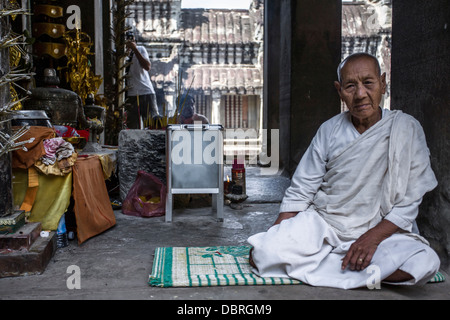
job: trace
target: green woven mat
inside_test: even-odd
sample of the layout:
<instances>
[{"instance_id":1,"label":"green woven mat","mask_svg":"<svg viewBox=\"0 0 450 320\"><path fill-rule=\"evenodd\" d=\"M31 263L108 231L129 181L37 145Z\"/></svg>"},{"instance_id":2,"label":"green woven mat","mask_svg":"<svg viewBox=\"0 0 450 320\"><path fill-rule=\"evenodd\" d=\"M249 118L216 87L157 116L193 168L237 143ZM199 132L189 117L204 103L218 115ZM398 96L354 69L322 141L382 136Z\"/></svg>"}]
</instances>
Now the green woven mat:
<instances>
[{"instance_id":1,"label":"green woven mat","mask_svg":"<svg viewBox=\"0 0 450 320\"><path fill-rule=\"evenodd\" d=\"M156 248L152 271L148 281L151 286L166 287L190 287L213 286L257 285L301 284L301 282L296 280L284 278L265 278L259 277L251 272L251 268L248 262L249 251L251 247L247 246L218 246L214 247L162 247ZM444 275L439 272L430 282L441 282L445 280Z\"/></svg>"},{"instance_id":2,"label":"green woven mat","mask_svg":"<svg viewBox=\"0 0 450 320\"><path fill-rule=\"evenodd\" d=\"M285 278L261 278L251 272L251 268L248 262L250 246L219 246L215 247L178 247L156 248L152 273L149 278L149 284L152 286L167 287L185 287L218 286L255 285L298 284L302 282Z\"/></svg>"}]
</instances>

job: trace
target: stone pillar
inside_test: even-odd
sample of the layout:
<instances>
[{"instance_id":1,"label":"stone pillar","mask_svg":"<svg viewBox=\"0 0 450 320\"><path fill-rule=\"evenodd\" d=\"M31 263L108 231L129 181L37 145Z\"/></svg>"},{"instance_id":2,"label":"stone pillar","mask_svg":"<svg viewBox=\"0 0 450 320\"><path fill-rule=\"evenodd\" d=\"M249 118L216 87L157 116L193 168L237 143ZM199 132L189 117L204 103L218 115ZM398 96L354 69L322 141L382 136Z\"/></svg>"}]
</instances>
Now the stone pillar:
<instances>
[{"instance_id":1,"label":"stone pillar","mask_svg":"<svg viewBox=\"0 0 450 320\"><path fill-rule=\"evenodd\" d=\"M179 0L175 0L171 2L170 7L171 10L170 15L169 32L170 34L178 32L180 15L181 9L181 1Z\"/></svg>"},{"instance_id":2,"label":"stone pillar","mask_svg":"<svg viewBox=\"0 0 450 320\"><path fill-rule=\"evenodd\" d=\"M267 115L266 123L268 129L280 129L280 135L279 148L282 165L289 173L293 173L301 157L306 150L321 123L340 112L340 105L339 98L333 84L336 79L336 69L341 59L341 0L321 0L317 1L299 0L282 0L280 1L265 1L266 19L265 29L267 33L266 38L265 82Z\"/></svg>"},{"instance_id":3,"label":"stone pillar","mask_svg":"<svg viewBox=\"0 0 450 320\"><path fill-rule=\"evenodd\" d=\"M238 64L242 64L243 46L239 44L235 46L235 63Z\"/></svg>"},{"instance_id":4,"label":"stone pillar","mask_svg":"<svg viewBox=\"0 0 450 320\"><path fill-rule=\"evenodd\" d=\"M192 57L193 55L192 63L195 64L202 64L203 58L202 60L203 51L202 53L202 48L201 44L198 43L193 46L193 52Z\"/></svg>"},{"instance_id":5,"label":"stone pillar","mask_svg":"<svg viewBox=\"0 0 450 320\"><path fill-rule=\"evenodd\" d=\"M225 64L226 50L226 45L221 45L219 46L218 57L218 63L222 65Z\"/></svg>"},{"instance_id":6,"label":"stone pillar","mask_svg":"<svg viewBox=\"0 0 450 320\"><path fill-rule=\"evenodd\" d=\"M9 215L13 213L13 207L12 184L12 168L11 166L12 162L11 157L11 153L7 153L0 157L0 217ZM5 133L11 134L11 130L9 121L5 122L0 122L0 132ZM0 117L0 121L5 120Z\"/></svg>"},{"instance_id":7,"label":"stone pillar","mask_svg":"<svg viewBox=\"0 0 450 320\"><path fill-rule=\"evenodd\" d=\"M450 50L450 4L448 0L418 1L411 5L411 1L405 0L393 0L392 52L391 109L400 109L413 116L420 121L424 129L431 155L431 164L438 180L438 187L424 197L417 222L422 235L428 239L441 258L442 266L449 271L450 240L450 129L449 121L450 117L450 66L449 62Z\"/></svg>"},{"instance_id":8,"label":"stone pillar","mask_svg":"<svg viewBox=\"0 0 450 320\"><path fill-rule=\"evenodd\" d=\"M294 169L309 145L319 126L326 120L340 112L340 101L333 84L336 79L336 68L341 59L341 1L334 0L306 1L292 1L292 4L291 75L290 120L292 124L290 132L290 144L291 151L289 169Z\"/></svg>"},{"instance_id":9,"label":"stone pillar","mask_svg":"<svg viewBox=\"0 0 450 320\"><path fill-rule=\"evenodd\" d=\"M0 157L0 217L8 215L13 212L12 183L11 154L8 153ZM0 75L3 76L9 73L10 69L9 64L9 48L4 48L0 50ZM10 102L9 85L2 85L0 88L0 107L2 108ZM11 127L6 114L0 113L0 131L5 134L11 135ZM0 38L3 39L7 37L10 27L8 17L1 18L0 29ZM0 3L0 9L4 9L4 1Z\"/></svg>"},{"instance_id":10,"label":"stone pillar","mask_svg":"<svg viewBox=\"0 0 450 320\"><path fill-rule=\"evenodd\" d=\"M215 89L212 93L211 112L211 124L220 124L221 122L221 115L220 117L221 112L220 108L221 100L221 96L220 91L216 90Z\"/></svg>"}]
</instances>

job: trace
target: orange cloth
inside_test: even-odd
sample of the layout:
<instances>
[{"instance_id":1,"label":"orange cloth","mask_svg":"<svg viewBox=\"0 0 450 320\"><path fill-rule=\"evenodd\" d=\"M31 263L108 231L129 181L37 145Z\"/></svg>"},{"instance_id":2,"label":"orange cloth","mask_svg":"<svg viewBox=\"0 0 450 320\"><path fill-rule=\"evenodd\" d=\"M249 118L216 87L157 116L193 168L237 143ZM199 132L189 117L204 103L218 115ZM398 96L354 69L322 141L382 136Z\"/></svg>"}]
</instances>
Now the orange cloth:
<instances>
[{"instance_id":1,"label":"orange cloth","mask_svg":"<svg viewBox=\"0 0 450 320\"><path fill-rule=\"evenodd\" d=\"M79 244L96 235L101 233L115 225L115 217L107 191L102 168L101 163L97 155L85 158L79 157L76 162L73 168L73 188L74 210L77 227L77 236Z\"/></svg>"},{"instance_id":2,"label":"orange cloth","mask_svg":"<svg viewBox=\"0 0 450 320\"><path fill-rule=\"evenodd\" d=\"M38 176L39 178L38 173L34 167L30 167L29 169L28 167L28 187L26 193L25 198L20 208L20 210L24 210L26 212L31 212L33 205L35 201L39 185Z\"/></svg>"},{"instance_id":3,"label":"orange cloth","mask_svg":"<svg viewBox=\"0 0 450 320\"><path fill-rule=\"evenodd\" d=\"M16 168L27 169L35 164L34 163L44 155L45 155L45 151L43 141L45 139L50 139L55 137L55 132L53 128L44 127L40 126L31 126L28 132L25 133L18 141L24 141L29 139L33 137L35 138L34 142L23 145L28 149L28 151L16 150L12 152L12 168ZM13 129L20 129L20 127L13 127Z\"/></svg>"}]
</instances>

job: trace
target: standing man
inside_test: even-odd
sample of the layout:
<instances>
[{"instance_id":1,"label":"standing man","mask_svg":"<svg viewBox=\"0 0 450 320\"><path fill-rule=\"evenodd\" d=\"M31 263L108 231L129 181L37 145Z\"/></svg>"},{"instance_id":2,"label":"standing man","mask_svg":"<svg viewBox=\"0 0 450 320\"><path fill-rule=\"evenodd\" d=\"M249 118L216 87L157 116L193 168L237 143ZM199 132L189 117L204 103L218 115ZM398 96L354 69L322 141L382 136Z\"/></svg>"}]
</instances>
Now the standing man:
<instances>
[{"instance_id":1,"label":"standing man","mask_svg":"<svg viewBox=\"0 0 450 320\"><path fill-rule=\"evenodd\" d=\"M127 38L126 47L130 53L131 63L128 74L128 96L130 104L126 108L126 124L129 129L141 129L141 120L142 118L144 128L148 126L149 118L159 118L160 116L158 109L155 91L151 82L149 72L151 68L151 63L145 47L141 46L137 46L133 35L128 33Z\"/></svg>"}]
</instances>

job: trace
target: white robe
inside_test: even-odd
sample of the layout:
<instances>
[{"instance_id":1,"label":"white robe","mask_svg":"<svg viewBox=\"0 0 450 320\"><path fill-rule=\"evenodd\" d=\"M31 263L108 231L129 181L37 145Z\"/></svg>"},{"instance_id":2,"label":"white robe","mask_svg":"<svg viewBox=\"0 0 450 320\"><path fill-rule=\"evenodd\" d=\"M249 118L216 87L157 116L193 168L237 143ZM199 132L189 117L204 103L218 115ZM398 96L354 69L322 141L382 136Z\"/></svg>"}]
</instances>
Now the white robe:
<instances>
[{"instance_id":1,"label":"white robe","mask_svg":"<svg viewBox=\"0 0 450 320\"><path fill-rule=\"evenodd\" d=\"M286 220L265 232L250 237L248 241L254 248L253 259L258 268L255 272L262 276L278 276L291 277L310 284L346 288L365 286L369 275L363 271L340 270L341 261L352 242L383 219L389 220L404 230L405 234L396 234L380 243L371 264L380 269L382 280L398 269L410 273L415 278L408 283L422 283L432 277L439 267L439 259L424 239L417 234L415 223L419 205L424 194L436 187L436 180L430 166L428 150L422 128L415 119L399 111L383 110L382 120L360 135L353 126L348 112L337 115L322 125L302 159L294 175L280 207L280 212L300 212L296 217ZM420 268L415 266L418 258L426 260L419 260ZM397 242L402 243L405 247L399 246Z\"/></svg>"}]
</instances>

